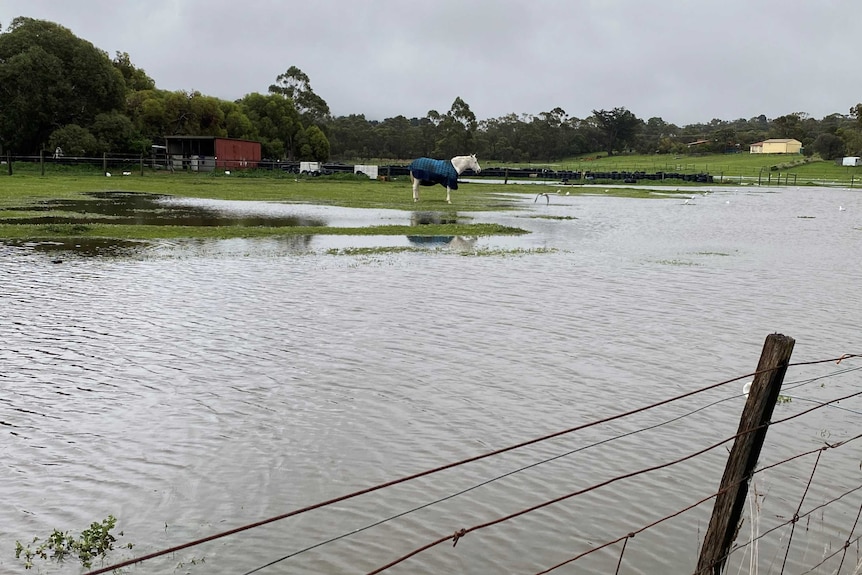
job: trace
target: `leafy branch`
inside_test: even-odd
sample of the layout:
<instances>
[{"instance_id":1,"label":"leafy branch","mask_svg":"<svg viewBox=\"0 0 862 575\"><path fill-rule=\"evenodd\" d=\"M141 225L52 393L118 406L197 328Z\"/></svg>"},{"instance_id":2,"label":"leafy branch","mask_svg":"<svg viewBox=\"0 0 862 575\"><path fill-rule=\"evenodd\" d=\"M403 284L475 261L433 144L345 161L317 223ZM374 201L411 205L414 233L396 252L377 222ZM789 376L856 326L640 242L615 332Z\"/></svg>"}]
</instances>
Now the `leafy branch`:
<instances>
[{"instance_id":1,"label":"leafy branch","mask_svg":"<svg viewBox=\"0 0 862 575\"><path fill-rule=\"evenodd\" d=\"M101 522L94 522L76 538L69 532L62 532L55 529L47 539L40 543L39 537L34 537L32 541L25 546L20 541L16 541L16 559L23 561L25 569L30 569L34 566L33 559L52 560L62 563L68 556L77 557L84 568L90 568L95 557L104 558L108 551L113 550L116 539L111 533L116 524L116 518L110 515ZM129 543L122 546L131 550L134 544ZM118 536L123 537L123 532L119 532Z\"/></svg>"}]
</instances>

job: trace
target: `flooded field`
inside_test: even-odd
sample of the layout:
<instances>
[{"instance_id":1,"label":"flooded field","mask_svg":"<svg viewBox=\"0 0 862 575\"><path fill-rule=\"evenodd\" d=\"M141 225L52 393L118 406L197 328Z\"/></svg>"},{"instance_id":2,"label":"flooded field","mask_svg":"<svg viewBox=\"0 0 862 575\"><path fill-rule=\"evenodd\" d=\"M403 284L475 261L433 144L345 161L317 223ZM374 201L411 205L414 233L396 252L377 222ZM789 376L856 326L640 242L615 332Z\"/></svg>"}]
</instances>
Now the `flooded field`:
<instances>
[{"instance_id":1,"label":"flooded field","mask_svg":"<svg viewBox=\"0 0 862 575\"><path fill-rule=\"evenodd\" d=\"M796 339L793 362L813 361L861 352L859 290L862 280L862 194L850 190L721 188L713 193L645 200L595 196L521 195L522 211L467 213L455 217L519 227L532 233L512 237L338 236L114 243L96 242L0 244L0 434L0 573L25 573L14 546L59 529L77 532L112 513L132 550L116 550L115 561L164 549L408 475L582 424L754 371L767 333L780 332ZM683 456L735 433L744 399L737 382L703 396L366 495L130 567L132 573L366 573L447 534L505 516L618 475ZM678 510L717 490L727 452L723 447L694 460L599 489L430 549L386 571L390 573L537 573ZM206 226L237 219L335 227L433 222L440 214L256 202L234 202L151 197L105 206L106 217L185 217ZM691 573L712 507L707 503L628 541L621 573ZM762 459L773 461L860 433L862 402L855 398L770 430ZM846 543L861 501L858 491L797 525L786 572L803 572ZM795 398L776 407L781 418L860 389L860 361L850 361L789 369L784 393ZM759 475L761 533L795 513L813 466L810 459ZM826 452L805 501L805 510L861 484L858 445ZM554 572L613 572L621 553L617 544ZM760 572L780 572L789 528L761 541ZM69 560L63 566L42 562L43 573L80 573ZM749 570L742 550L729 561L732 572ZM852 573L860 556L854 545L840 573ZM646 432L626 435L685 414L689 416ZM811 572L835 573L834 561ZM754 522L747 520L740 533L746 539Z\"/></svg>"}]
</instances>

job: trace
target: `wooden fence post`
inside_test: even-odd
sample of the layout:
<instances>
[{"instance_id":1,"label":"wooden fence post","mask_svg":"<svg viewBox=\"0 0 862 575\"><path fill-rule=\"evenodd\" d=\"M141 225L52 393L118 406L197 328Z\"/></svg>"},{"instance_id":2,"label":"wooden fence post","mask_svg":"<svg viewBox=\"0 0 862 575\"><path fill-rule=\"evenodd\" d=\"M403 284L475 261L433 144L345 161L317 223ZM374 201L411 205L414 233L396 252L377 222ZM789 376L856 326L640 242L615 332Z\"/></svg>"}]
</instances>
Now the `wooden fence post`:
<instances>
[{"instance_id":1,"label":"wooden fence post","mask_svg":"<svg viewBox=\"0 0 862 575\"><path fill-rule=\"evenodd\" d=\"M729 550L736 537L747 494L749 481L755 469L795 342L793 338L778 333L767 336L757 368L740 421L736 437L727 462L697 565L696 575L719 575L724 567Z\"/></svg>"},{"instance_id":2,"label":"wooden fence post","mask_svg":"<svg viewBox=\"0 0 862 575\"><path fill-rule=\"evenodd\" d=\"M7 163L8 175L13 175L12 159L11 152L7 150Z\"/></svg>"}]
</instances>

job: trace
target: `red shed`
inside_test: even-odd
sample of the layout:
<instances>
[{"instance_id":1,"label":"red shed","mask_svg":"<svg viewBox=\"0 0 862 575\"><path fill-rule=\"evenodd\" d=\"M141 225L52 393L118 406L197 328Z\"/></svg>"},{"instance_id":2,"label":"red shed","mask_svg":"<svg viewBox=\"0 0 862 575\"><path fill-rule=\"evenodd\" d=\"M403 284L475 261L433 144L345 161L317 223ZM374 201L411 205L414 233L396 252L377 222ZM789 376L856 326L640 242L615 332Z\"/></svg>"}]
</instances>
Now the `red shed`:
<instances>
[{"instance_id":1,"label":"red shed","mask_svg":"<svg viewBox=\"0 0 862 575\"><path fill-rule=\"evenodd\" d=\"M256 168L261 159L261 143L255 141L207 136L167 136L166 141L166 152L172 164L174 169L187 169L193 171L212 171L217 168L229 169Z\"/></svg>"}]
</instances>

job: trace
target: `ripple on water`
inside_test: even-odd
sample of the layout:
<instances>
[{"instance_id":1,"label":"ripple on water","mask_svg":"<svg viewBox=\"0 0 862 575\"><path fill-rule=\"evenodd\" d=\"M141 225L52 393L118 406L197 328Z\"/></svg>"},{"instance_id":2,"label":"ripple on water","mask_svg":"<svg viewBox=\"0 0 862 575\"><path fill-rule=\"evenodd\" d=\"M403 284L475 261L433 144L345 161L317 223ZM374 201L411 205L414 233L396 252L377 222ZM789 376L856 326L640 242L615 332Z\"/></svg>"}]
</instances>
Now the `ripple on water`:
<instances>
[{"instance_id":1,"label":"ripple on water","mask_svg":"<svg viewBox=\"0 0 862 575\"><path fill-rule=\"evenodd\" d=\"M388 254L384 259L292 253L270 243L244 240L174 258L156 250L143 259L80 259L61 265L21 247L2 246L0 338L0 423L3 477L0 540L23 539L58 528L79 529L112 513L142 554L423 470L632 409L755 369L765 335L777 331L793 336L800 362L854 352L861 315L854 303L861 273L854 262L862 239L832 205L838 200L850 211L862 207L855 195L830 191L788 190L768 195L723 192L683 208L676 201L570 197L554 209L577 220L516 220L535 229L534 245L558 248L554 253L460 257L453 254ZM299 555L278 567L299 573L368 571L433 539L590 486L604 478L672 460L734 434L742 402L736 382L730 388L473 464L210 544L189 555L238 573L334 537L468 489L461 495ZM715 490L727 452L721 447L703 458L593 491L516 520L471 533L455 547L443 544L406 562L399 572L536 572L680 509ZM709 514L709 503L630 540L624 562L632 573L691 571ZM797 426L770 430L765 459L771 462L823 443L823 438L854 436L859 415L834 409L828 416L805 416ZM794 512L813 463L805 460L787 474L769 471L759 480L765 492L762 531ZM808 525L793 566L813 565L801 552L844 540L855 513L851 504L832 506ZM819 472L810 497L813 505L858 480L858 464L836 450ZM805 385L821 368L787 372L797 396L825 400L854 390L853 372ZM578 562L579 569L605 572L620 555L618 545ZM612 443L595 444L676 418L721 398L729 401ZM784 416L811 406L796 400L777 409ZM571 455L509 475L513 471L571 451ZM841 406L862 411L848 399Z\"/></svg>"}]
</instances>

